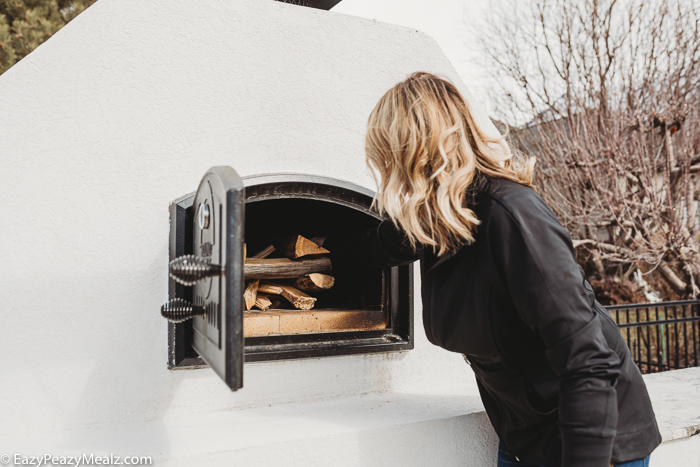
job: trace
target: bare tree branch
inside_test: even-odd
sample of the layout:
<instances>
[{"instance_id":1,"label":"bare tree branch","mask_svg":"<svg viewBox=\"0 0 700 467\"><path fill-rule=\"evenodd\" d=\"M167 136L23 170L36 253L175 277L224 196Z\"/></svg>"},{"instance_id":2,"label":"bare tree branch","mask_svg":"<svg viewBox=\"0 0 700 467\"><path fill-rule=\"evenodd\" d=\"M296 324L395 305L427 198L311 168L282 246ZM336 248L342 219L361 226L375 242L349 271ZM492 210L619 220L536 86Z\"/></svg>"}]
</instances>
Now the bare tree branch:
<instances>
[{"instance_id":1,"label":"bare tree branch","mask_svg":"<svg viewBox=\"0 0 700 467\"><path fill-rule=\"evenodd\" d=\"M492 70L500 88L500 121L511 122L511 144L518 150L538 157L537 183L540 193L574 237L577 250L587 253L592 270L601 276L615 272L629 277L632 268L639 267L663 281L675 292L675 298L693 296L698 288L700 237L697 227L700 162L700 0L506 0L513 17L493 17L482 37L482 44L491 58Z\"/></svg>"}]
</instances>

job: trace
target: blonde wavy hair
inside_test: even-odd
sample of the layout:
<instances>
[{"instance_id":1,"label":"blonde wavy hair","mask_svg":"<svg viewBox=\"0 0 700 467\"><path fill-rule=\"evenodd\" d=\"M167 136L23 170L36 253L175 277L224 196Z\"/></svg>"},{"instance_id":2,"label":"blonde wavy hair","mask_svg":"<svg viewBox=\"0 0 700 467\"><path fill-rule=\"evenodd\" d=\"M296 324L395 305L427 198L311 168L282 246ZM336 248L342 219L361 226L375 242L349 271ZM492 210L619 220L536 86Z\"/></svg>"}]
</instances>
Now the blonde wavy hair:
<instances>
[{"instance_id":1,"label":"blonde wavy hair","mask_svg":"<svg viewBox=\"0 0 700 467\"><path fill-rule=\"evenodd\" d=\"M366 139L366 161L378 186L375 206L381 214L387 214L404 232L414 250L418 245L429 246L440 256L464 243L473 243L475 230L480 221L465 202L466 196L480 174L507 179L532 187L533 158L523 161L513 156L503 136L497 139L488 137L475 123L468 104L453 84L430 73L417 72L393 87L380 99L369 117Z\"/></svg>"}]
</instances>

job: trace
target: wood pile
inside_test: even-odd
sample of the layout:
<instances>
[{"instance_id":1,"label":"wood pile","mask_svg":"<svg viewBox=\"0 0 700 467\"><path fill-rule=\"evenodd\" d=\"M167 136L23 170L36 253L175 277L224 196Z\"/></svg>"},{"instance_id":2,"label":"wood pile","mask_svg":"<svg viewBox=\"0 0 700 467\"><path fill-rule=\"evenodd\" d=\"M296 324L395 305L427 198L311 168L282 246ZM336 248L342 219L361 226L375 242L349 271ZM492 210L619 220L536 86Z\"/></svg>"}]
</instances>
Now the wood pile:
<instances>
[{"instance_id":1,"label":"wood pile","mask_svg":"<svg viewBox=\"0 0 700 467\"><path fill-rule=\"evenodd\" d=\"M334 278L327 273L331 272L331 260L326 256L330 252L307 238L298 235L293 237L285 238L245 260L244 269L246 284L244 298L246 310L258 309L263 311L282 308L288 303L296 309L311 310L318 299L310 295L330 289L334 284Z\"/></svg>"}]
</instances>

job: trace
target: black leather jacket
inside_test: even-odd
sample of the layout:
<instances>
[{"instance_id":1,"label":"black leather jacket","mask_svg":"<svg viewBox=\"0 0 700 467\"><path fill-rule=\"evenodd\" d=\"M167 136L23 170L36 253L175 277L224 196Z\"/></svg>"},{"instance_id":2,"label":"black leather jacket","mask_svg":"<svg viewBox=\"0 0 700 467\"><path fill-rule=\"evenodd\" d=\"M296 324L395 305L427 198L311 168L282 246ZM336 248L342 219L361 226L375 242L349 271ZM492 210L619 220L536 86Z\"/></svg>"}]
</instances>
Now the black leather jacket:
<instances>
[{"instance_id":1,"label":"black leather jacket","mask_svg":"<svg viewBox=\"0 0 700 467\"><path fill-rule=\"evenodd\" d=\"M474 242L440 258L427 248L415 252L407 248L401 234L389 220L352 241L346 242L343 250L374 264L399 265L420 258L424 328L430 342L451 351L464 354L472 366L486 411L499 437L510 452L524 462L546 466L585 466L608 467L611 462L622 462L645 457L660 443L661 439L645 384L616 325L605 309L597 302L581 268L577 265L572 241L551 210L533 189L509 180L482 177L479 190L470 203L481 223L477 229Z\"/></svg>"}]
</instances>

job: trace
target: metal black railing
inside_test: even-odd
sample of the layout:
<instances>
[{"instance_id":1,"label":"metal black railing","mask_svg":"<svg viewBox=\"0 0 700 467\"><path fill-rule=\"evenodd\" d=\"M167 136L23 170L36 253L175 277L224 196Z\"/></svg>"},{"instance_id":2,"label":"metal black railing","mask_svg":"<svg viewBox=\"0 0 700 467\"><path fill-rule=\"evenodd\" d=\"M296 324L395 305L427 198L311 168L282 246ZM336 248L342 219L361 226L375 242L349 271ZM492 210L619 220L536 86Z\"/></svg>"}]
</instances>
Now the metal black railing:
<instances>
[{"instance_id":1,"label":"metal black railing","mask_svg":"<svg viewBox=\"0 0 700 467\"><path fill-rule=\"evenodd\" d=\"M621 333L630 349L632 357L642 373L651 373L700 366L700 299L668 302L617 305L605 307L618 325Z\"/></svg>"}]
</instances>

